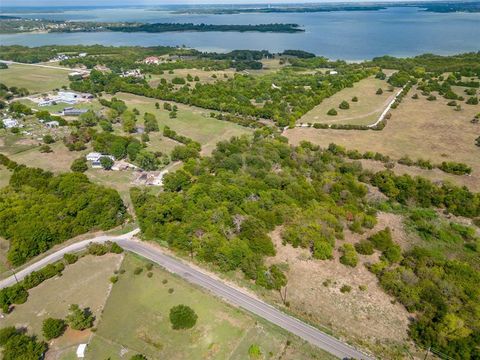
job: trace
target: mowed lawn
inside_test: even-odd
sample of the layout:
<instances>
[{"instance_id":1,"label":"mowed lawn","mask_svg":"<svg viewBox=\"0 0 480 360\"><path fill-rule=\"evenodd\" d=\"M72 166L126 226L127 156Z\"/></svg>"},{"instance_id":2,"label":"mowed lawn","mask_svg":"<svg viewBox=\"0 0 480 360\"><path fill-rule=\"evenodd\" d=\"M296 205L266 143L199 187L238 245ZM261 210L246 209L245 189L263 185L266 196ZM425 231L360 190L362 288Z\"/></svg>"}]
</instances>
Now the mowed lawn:
<instances>
[{"instance_id":1,"label":"mowed lawn","mask_svg":"<svg viewBox=\"0 0 480 360\"><path fill-rule=\"evenodd\" d=\"M163 109L163 101L130 94L120 93L115 96L125 101L130 110L134 108L140 111L139 124L143 124L143 116L144 112L149 112L154 114L158 120L160 128L160 133L150 133L150 150L157 151L169 152L177 143L166 138L161 135L164 125L168 126L182 135L189 137L202 144L202 153L207 154L211 152L219 141L229 139L233 136L252 133L252 130L246 128L235 124L210 118L210 110L198 108L176 103L178 107L177 119L169 119L169 112ZM160 109L156 109L155 104L157 101L160 105Z\"/></svg>"},{"instance_id":2,"label":"mowed lawn","mask_svg":"<svg viewBox=\"0 0 480 360\"><path fill-rule=\"evenodd\" d=\"M63 318L68 314L68 307L73 303L79 304L83 308L88 307L97 318L97 322L107 298L111 284L109 280L122 261L122 255L108 254L100 257L92 256L85 256L76 263L66 267L62 276L50 279L30 290L27 302L16 306L12 313L0 320L0 327L13 326L26 328L29 334L34 334L43 339L41 328L43 320L50 317ZM78 331L68 330L63 336L49 343L50 350L47 354L47 358L59 358L61 353L82 342L87 342L91 335L91 331Z\"/></svg>"},{"instance_id":3,"label":"mowed lawn","mask_svg":"<svg viewBox=\"0 0 480 360\"><path fill-rule=\"evenodd\" d=\"M346 124L367 125L375 122L398 91L396 88L393 92L387 91L389 85L386 81L377 79L372 76L355 83L352 88L345 88L325 100L297 121L301 123L317 123L340 124ZM349 103L350 108L346 110L339 109L339 104L344 100ZM326 115L331 108L335 108L338 114L336 116ZM377 88L382 88L384 94L376 95ZM358 102L351 101L354 96L358 97Z\"/></svg>"},{"instance_id":4,"label":"mowed lawn","mask_svg":"<svg viewBox=\"0 0 480 360\"><path fill-rule=\"evenodd\" d=\"M10 64L8 69L4 69L0 70L0 82L9 87L13 86L27 88L32 93L45 92L60 88L63 86L68 86L69 82L68 75L70 71L69 70L45 68L36 66L14 64Z\"/></svg>"},{"instance_id":5,"label":"mowed lawn","mask_svg":"<svg viewBox=\"0 0 480 360\"><path fill-rule=\"evenodd\" d=\"M465 185L475 191L480 191L480 148L475 145L475 138L479 136L480 126L470 122L474 115L480 112L480 105L468 105L461 102L462 110L457 112L451 107L447 106L447 100L436 94L438 101L428 101L414 87L404 99L397 109L392 110L392 117L382 131L320 130L316 129L298 128L288 130L284 133L293 144L298 144L302 139L324 146L334 143L344 146L348 149L356 149L362 152L367 151L375 151L388 155L396 160L405 155L409 156L414 160L421 158L430 160L435 163L446 161L462 162L471 166L473 170L471 176L454 176L440 172L430 172L437 180L439 176L461 185ZM421 99L415 100L410 98L415 93L419 93Z\"/></svg>"},{"instance_id":6,"label":"mowed lawn","mask_svg":"<svg viewBox=\"0 0 480 360\"><path fill-rule=\"evenodd\" d=\"M287 340L291 338L288 334L233 307L177 277L156 266L151 271L153 277L147 277L146 261L132 254L127 254L122 266L126 273L119 275L119 281L114 285L96 332L88 348L87 359L125 359L136 353L142 353L150 359L248 359L248 349L253 344L259 345L266 358L277 358L285 351L287 356L282 359L330 359L329 356L295 338L287 346ZM179 304L189 305L198 314L198 321L194 328L187 330L172 330L169 318L169 308ZM133 270L137 267L143 267L143 273L134 276ZM174 289L171 294L168 289Z\"/></svg>"}]
</instances>

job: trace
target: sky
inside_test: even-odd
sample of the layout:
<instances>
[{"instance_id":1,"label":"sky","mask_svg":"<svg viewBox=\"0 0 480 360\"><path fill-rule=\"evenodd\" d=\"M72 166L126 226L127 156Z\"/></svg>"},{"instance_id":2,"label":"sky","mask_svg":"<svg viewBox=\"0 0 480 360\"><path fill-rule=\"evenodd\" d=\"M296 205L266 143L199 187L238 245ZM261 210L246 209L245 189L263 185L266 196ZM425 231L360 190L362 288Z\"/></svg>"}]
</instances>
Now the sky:
<instances>
[{"instance_id":1,"label":"sky","mask_svg":"<svg viewBox=\"0 0 480 360\"><path fill-rule=\"evenodd\" d=\"M356 3L369 2L379 2L375 0L267 0L186 0L0 0L0 8L3 6L93 6L131 5L156 5L179 4L229 4L233 3L250 4L263 4L286 3L317 3L340 2ZM405 2L405 0L383 0L383 2L394 2L398 1Z\"/></svg>"}]
</instances>

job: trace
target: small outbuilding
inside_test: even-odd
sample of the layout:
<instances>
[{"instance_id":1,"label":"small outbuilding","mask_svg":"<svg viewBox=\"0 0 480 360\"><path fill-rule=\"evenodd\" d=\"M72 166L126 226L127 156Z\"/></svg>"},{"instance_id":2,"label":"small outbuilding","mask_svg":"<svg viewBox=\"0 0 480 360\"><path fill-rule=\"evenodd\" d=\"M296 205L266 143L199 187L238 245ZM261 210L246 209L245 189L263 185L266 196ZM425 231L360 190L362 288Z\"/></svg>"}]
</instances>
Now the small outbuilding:
<instances>
[{"instance_id":1,"label":"small outbuilding","mask_svg":"<svg viewBox=\"0 0 480 360\"><path fill-rule=\"evenodd\" d=\"M76 352L77 358L85 358L85 353L87 345L88 344L80 344L77 348Z\"/></svg>"}]
</instances>

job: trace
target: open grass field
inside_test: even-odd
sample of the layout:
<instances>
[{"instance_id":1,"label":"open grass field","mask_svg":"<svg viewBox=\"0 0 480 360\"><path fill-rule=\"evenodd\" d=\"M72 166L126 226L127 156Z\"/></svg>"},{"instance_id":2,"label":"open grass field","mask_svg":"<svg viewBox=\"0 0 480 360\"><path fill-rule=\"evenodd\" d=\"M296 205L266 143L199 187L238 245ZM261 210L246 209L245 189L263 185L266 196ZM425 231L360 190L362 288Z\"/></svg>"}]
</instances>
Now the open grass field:
<instances>
[{"instance_id":1,"label":"open grass field","mask_svg":"<svg viewBox=\"0 0 480 360\"><path fill-rule=\"evenodd\" d=\"M42 153L35 147L15 154L7 155L12 160L31 167L37 167L57 173L70 171L71 163L76 159L87 153L88 150L78 152L76 151L69 151L61 141L58 141L50 146L53 151L50 153Z\"/></svg>"},{"instance_id":2,"label":"open grass field","mask_svg":"<svg viewBox=\"0 0 480 360\"><path fill-rule=\"evenodd\" d=\"M193 77L198 76L200 83L204 84L213 83L219 80L226 80L233 77L235 73L235 69L230 69L214 71L207 71L200 69L175 69L173 74L169 74L166 70L163 75L151 75L152 78L148 77L149 84L153 87L158 86L161 78L165 78L167 82L171 82L173 78L178 77L184 78L186 80L188 73ZM193 86L198 82L190 82L191 86ZM216 78L212 76L215 74Z\"/></svg>"},{"instance_id":3,"label":"open grass field","mask_svg":"<svg viewBox=\"0 0 480 360\"><path fill-rule=\"evenodd\" d=\"M458 184L467 186L475 191L480 191L480 148L475 145L475 139L480 133L480 125L469 122L480 110L480 105L470 105L462 104L462 110L458 112L445 104L449 101L437 96L437 101L427 101L423 95L417 100L411 99L412 95L417 92L413 88L394 112L386 127L381 131L316 130L318 129L298 128L288 130L284 133L294 145L303 140L307 140L325 147L334 142L349 149L356 149L362 152L367 151L375 151L388 155L396 160L405 155L409 156L415 160L419 158L428 159L435 163L446 161L462 162L471 166L473 170L471 176L454 176L446 175L445 178L453 181Z\"/></svg>"},{"instance_id":4,"label":"open grass field","mask_svg":"<svg viewBox=\"0 0 480 360\"><path fill-rule=\"evenodd\" d=\"M301 123L317 123L369 125L375 122L389 103L395 96L397 89L392 92L387 91L388 86L387 81L376 79L373 76L355 83L352 88L346 88L326 99L297 121ZM350 108L346 110L339 109L339 104L344 100L349 103ZM339 114L335 116L326 115L331 108L335 108ZM383 94L375 95L378 88L383 88ZM351 101L354 96L358 97L358 102Z\"/></svg>"},{"instance_id":5,"label":"open grass field","mask_svg":"<svg viewBox=\"0 0 480 360\"><path fill-rule=\"evenodd\" d=\"M102 257L86 256L80 259L77 263L67 266L61 277L57 277L47 280L35 288L29 291L30 295L26 303L21 305L17 305L11 314L0 320L0 327L11 326L26 327L29 333L37 335L42 340L41 328L43 320L48 317L63 318L68 314L69 304L76 303L83 307L89 307L98 320L106 300L111 285L109 279L115 270L120 266L122 255L108 254ZM46 359L58 359L62 357L63 351L70 351L73 346L88 341L91 331L78 331L68 330L64 335L49 344L50 349L47 355Z\"/></svg>"},{"instance_id":6,"label":"open grass field","mask_svg":"<svg viewBox=\"0 0 480 360\"><path fill-rule=\"evenodd\" d=\"M30 92L35 93L33 92L39 93L49 91L60 88L63 86L68 86L69 82L68 77L69 70L57 69L53 69L34 66L15 64L11 64L8 69L0 70L0 82L9 87L16 86L16 87L27 88Z\"/></svg>"},{"instance_id":7,"label":"open grass field","mask_svg":"<svg viewBox=\"0 0 480 360\"><path fill-rule=\"evenodd\" d=\"M160 128L160 133L150 133L151 145L150 149L153 151L165 151L174 147L175 143L165 138L161 135L164 125L168 126L182 135L189 137L202 144L202 152L207 155L214 149L217 142L236 136L253 132L244 127L231 123L210 118L210 111L181 104L176 104L178 108L177 118L170 120L168 111L163 109L163 101L148 98L129 94L120 93L115 96L125 101L129 108L136 108L140 111L139 124L143 124L143 116L144 112L151 112L157 117ZM157 101L160 105L160 109L154 108Z\"/></svg>"},{"instance_id":8,"label":"open grass field","mask_svg":"<svg viewBox=\"0 0 480 360\"><path fill-rule=\"evenodd\" d=\"M328 355L301 342L292 336L229 305L156 266L152 270L152 277L147 277L145 267L146 261L132 254L127 254L122 266L126 273L119 275L119 280L114 286L105 308L97 330L87 351L87 359L120 359L128 358L137 352L145 354L149 359L249 359L248 350L253 343L259 345L263 354L262 359L332 359ZM197 324L191 330L172 330L168 316L170 308L179 304L185 304L194 309L198 316ZM144 271L139 275L134 275L133 270L137 267L143 267ZM291 339L291 344L287 346L287 339ZM171 294L168 289L174 289Z\"/></svg>"}]
</instances>

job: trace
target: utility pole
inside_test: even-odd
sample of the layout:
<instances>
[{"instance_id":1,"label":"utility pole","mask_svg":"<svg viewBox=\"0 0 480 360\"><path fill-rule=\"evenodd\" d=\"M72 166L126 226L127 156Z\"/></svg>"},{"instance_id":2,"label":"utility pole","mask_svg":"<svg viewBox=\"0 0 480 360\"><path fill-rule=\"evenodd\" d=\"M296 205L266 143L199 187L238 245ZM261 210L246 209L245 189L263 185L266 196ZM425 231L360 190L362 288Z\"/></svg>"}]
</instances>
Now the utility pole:
<instances>
[{"instance_id":1,"label":"utility pole","mask_svg":"<svg viewBox=\"0 0 480 360\"><path fill-rule=\"evenodd\" d=\"M424 360L426 360L429 354L431 347L428 347L427 351L425 355Z\"/></svg>"}]
</instances>

